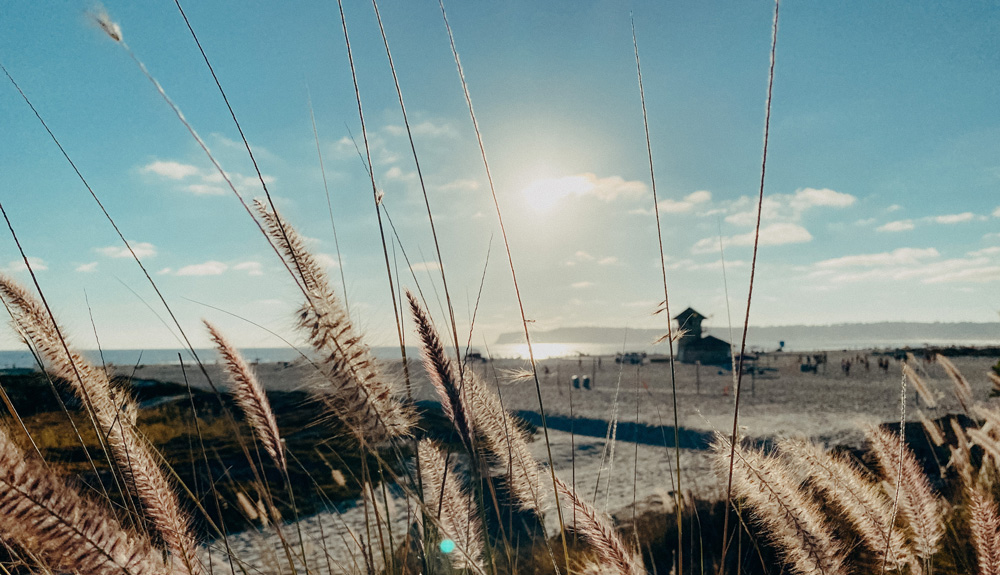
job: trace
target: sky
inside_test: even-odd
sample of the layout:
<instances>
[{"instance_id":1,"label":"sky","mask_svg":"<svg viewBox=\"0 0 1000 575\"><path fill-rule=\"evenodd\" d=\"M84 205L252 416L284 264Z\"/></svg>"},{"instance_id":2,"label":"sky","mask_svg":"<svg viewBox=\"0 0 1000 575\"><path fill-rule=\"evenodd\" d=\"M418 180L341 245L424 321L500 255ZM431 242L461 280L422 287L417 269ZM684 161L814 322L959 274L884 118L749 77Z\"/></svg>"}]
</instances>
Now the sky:
<instances>
[{"instance_id":1,"label":"sky","mask_svg":"<svg viewBox=\"0 0 1000 575\"><path fill-rule=\"evenodd\" d=\"M485 147L530 329L578 326L666 328L663 315L652 315L663 296L655 207L659 212L671 312L693 306L716 328L741 323L746 306L761 163L774 3L757 1L445 2ZM997 321L1000 299L1000 9L987 3L892 2L858 3L787 0L781 5L760 241L750 319L756 325L897 321ZM420 289L441 326L444 295L427 213L372 3L348 0L344 7L365 118L363 133L340 20L335 2L204 1L183 6L241 123L279 210L306 237L371 345L399 344L373 192L363 159L365 134L384 208L383 225L393 277L404 288ZM138 254L196 347L209 344L199 319L214 321L241 347L280 347L299 340L291 327L302 294L218 172L124 48L111 40L88 18L89 2L59 1L2 3L0 60L41 114ZM6 77L0 85L0 198L53 309L81 348L172 348L181 346L162 304L89 193ZM520 330L521 320L499 222L440 9L434 0L383 1L379 6L420 160L461 338L466 339L475 312L474 348L490 345L500 333ZM155 76L247 200L264 194L228 111L173 1L107 1L104 6L136 57ZM658 202L654 202L629 16L634 13ZM24 283L31 282L9 232L0 234L0 269ZM330 198L326 193L310 114L314 116ZM10 328L0 333L0 348L20 346Z\"/></svg>"}]
</instances>

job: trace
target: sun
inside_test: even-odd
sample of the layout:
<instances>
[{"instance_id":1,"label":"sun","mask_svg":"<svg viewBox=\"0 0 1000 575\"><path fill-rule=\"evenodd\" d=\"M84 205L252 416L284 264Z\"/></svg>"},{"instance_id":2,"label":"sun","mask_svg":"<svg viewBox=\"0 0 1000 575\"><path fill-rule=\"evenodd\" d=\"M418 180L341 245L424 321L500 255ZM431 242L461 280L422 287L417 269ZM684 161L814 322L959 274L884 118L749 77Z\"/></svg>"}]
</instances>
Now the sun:
<instances>
[{"instance_id":1,"label":"sun","mask_svg":"<svg viewBox=\"0 0 1000 575\"><path fill-rule=\"evenodd\" d=\"M595 185L592 180L582 175L553 178L542 178L534 180L521 191L527 205L536 212L546 212L551 210L562 200L571 196L582 196L593 190Z\"/></svg>"}]
</instances>

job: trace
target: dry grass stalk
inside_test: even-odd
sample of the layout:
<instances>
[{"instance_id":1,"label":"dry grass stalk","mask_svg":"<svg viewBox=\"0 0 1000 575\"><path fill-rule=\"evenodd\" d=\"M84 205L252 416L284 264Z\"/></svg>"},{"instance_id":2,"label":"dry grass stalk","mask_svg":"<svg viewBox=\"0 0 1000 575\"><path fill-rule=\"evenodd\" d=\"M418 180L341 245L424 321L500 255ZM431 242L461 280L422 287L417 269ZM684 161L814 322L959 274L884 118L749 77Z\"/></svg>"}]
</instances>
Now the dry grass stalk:
<instances>
[{"instance_id":1,"label":"dry grass stalk","mask_svg":"<svg viewBox=\"0 0 1000 575\"><path fill-rule=\"evenodd\" d=\"M941 365L952 380L954 385L954 391L964 411L968 413L973 404L973 391L970 384L951 361L946 357L940 354L936 354L935 361Z\"/></svg>"},{"instance_id":2,"label":"dry grass stalk","mask_svg":"<svg viewBox=\"0 0 1000 575\"><path fill-rule=\"evenodd\" d=\"M642 562L633 549L625 545L608 516L599 512L580 497L571 486L556 477L556 487L575 512L575 530L597 553L600 560L601 573L615 573L619 575L638 575L646 573Z\"/></svg>"},{"instance_id":3,"label":"dry grass stalk","mask_svg":"<svg viewBox=\"0 0 1000 575\"><path fill-rule=\"evenodd\" d=\"M435 523L443 536L455 542L455 550L450 554L452 566L459 569L472 568L481 571L482 539L482 530L477 513L477 508L471 497L460 485L458 471L452 466L447 466L445 459L439 448L432 441L425 439L418 443L418 455L420 459L424 501L426 512L437 519Z\"/></svg>"},{"instance_id":4,"label":"dry grass stalk","mask_svg":"<svg viewBox=\"0 0 1000 575\"><path fill-rule=\"evenodd\" d=\"M805 440L789 440L779 443L779 450L788 457L794 470L812 479L814 485L826 493L828 498L842 511L843 515L859 534L867 547L876 554L880 564L884 561L887 570L896 570L911 562L912 556L905 546L905 538L899 530L893 530L892 504L878 486L865 478L857 466L844 458L831 455L820 447Z\"/></svg>"},{"instance_id":5,"label":"dry grass stalk","mask_svg":"<svg viewBox=\"0 0 1000 575\"><path fill-rule=\"evenodd\" d=\"M462 386L453 367L453 363L447 356L443 345L429 317L411 291L407 290L406 294L421 343L421 353L425 370L439 397L443 412L453 423L462 441L469 453L474 453L473 431L468 418L470 411L467 406L467 394L463 393Z\"/></svg>"},{"instance_id":6,"label":"dry grass stalk","mask_svg":"<svg viewBox=\"0 0 1000 575\"><path fill-rule=\"evenodd\" d=\"M941 503L933 492L920 464L910 450L905 446L897 435L891 433L880 427L868 427L865 433L885 477L892 486L899 485L898 504L899 510L912 531L913 548L920 558L929 559L936 551L939 543L944 534Z\"/></svg>"},{"instance_id":7,"label":"dry grass stalk","mask_svg":"<svg viewBox=\"0 0 1000 575\"><path fill-rule=\"evenodd\" d=\"M920 397L928 408L933 408L937 407L937 401L927 384L917 373L908 362L903 362L902 367L903 374L913 385Z\"/></svg>"},{"instance_id":8,"label":"dry grass stalk","mask_svg":"<svg viewBox=\"0 0 1000 575\"><path fill-rule=\"evenodd\" d=\"M239 352L221 333L217 328L207 321L204 321L212 339L216 345L231 383L233 396L246 417L257 438L280 469L287 472L287 462L277 422L265 393L255 374Z\"/></svg>"},{"instance_id":9,"label":"dry grass stalk","mask_svg":"<svg viewBox=\"0 0 1000 575\"><path fill-rule=\"evenodd\" d=\"M259 201L255 201L255 206L271 239L276 245L307 295L307 300L298 311L298 327L307 335L309 343L321 356L322 381L314 382L313 392L333 414L350 427L362 442L376 444L398 437L409 435L415 418L412 408L401 401L397 383L383 375L369 348L356 332L344 307L331 288L326 273L305 246L305 242L289 224Z\"/></svg>"},{"instance_id":10,"label":"dry grass stalk","mask_svg":"<svg viewBox=\"0 0 1000 575\"><path fill-rule=\"evenodd\" d=\"M39 461L26 458L4 430L0 429L0 517L0 539L14 543L33 554L47 567L62 572L84 573L96 575L133 575L164 574L169 571L147 541L138 535L123 528L104 508L64 483Z\"/></svg>"},{"instance_id":11,"label":"dry grass stalk","mask_svg":"<svg viewBox=\"0 0 1000 575\"><path fill-rule=\"evenodd\" d=\"M466 384L471 405L473 425L481 441L508 475L508 486L519 508L540 513L545 509L551 489L548 482L542 481L539 464L532 455L528 443L528 435L520 421L504 409L498 395L470 371Z\"/></svg>"},{"instance_id":12,"label":"dry grass stalk","mask_svg":"<svg viewBox=\"0 0 1000 575\"><path fill-rule=\"evenodd\" d=\"M785 463L774 457L768 457L758 450L736 445L732 462L733 488L736 495L743 498L760 522L764 526L794 572L804 574L822 573L828 575L848 573L843 563L845 552L840 542L836 540L816 502L800 489L794 475ZM716 466L720 474L727 475L730 467L730 441L725 437L717 433L712 446Z\"/></svg>"},{"instance_id":13,"label":"dry grass stalk","mask_svg":"<svg viewBox=\"0 0 1000 575\"><path fill-rule=\"evenodd\" d=\"M122 397L113 392L106 372L94 366L68 345L42 303L11 279L0 275L0 295L6 302L18 329L31 343L45 361L47 369L67 382L83 403L90 410L109 446L117 464L174 557L192 575L201 574L201 566L195 553L196 545L187 516L182 510L172 485L167 479L145 441L141 439L126 417L122 417L119 410Z\"/></svg>"},{"instance_id":14,"label":"dry grass stalk","mask_svg":"<svg viewBox=\"0 0 1000 575\"><path fill-rule=\"evenodd\" d=\"M931 441L936 447L940 447L945 443L945 439L939 427L935 421L929 419L922 411L918 411L918 417L921 424Z\"/></svg>"},{"instance_id":15,"label":"dry grass stalk","mask_svg":"<svg viewBox=\"0 0 1000 575\"><path fill-rule=\"evenodd\" d=\"M979 567L979 575L1000 575L1000 519L995 502L979 489L970 485L967 489L970 498L969 513L970 526Z\"/></svg>"}]
</instances>

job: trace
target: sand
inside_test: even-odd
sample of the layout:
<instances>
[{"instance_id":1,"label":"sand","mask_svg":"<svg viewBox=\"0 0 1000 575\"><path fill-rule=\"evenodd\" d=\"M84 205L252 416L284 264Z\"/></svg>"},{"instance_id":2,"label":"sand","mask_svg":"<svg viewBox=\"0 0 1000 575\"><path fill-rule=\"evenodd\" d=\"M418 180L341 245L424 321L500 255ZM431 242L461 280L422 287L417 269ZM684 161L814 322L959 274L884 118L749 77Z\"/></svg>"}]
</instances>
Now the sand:
<instances>
[{"instance_id":1,"label":"sand","mask_svg":"<svg viewBox=\"0 0 1000 575\"><path fill-rule=\"evenodd\" d=\"M577 486L578 491L599 508L620 516L629 514L634 501L640 510L656 506L669 507L676 482L673 443L673 406L669 364L619 365L611 357L574 359L550 359L538 362L541 392L547 418L551 462L560 478ZM861 445L863 424L900 420L901 366L894 360L886 373L877 367L876 356L869 356L869 370L857 361L863 352L829 352L827 364L816 373L802 373L799 353L769 354L756 364L767 369L766 376L744 377L739 420L741 435L761 439L804 436L827 445ZM705 445L713 431L731 432L735 399L731 372L714 367L678 364L676 368L677 414L681 436L681 491L703 498L721 497L724 483L713 473ZM358 506L336 514L320 514L299 523L306 535L310 568L327 573L327 554L346 564L359 551L350 534L364 532L363 513ZM522 360L501 360L472 366L499 387L506 408L540 424L538 394L533 379L510 379L509 373L527 367ZM910 386L906 391L907 418L916 419L918 410L934 419L961 410L950 381L940 365L918 360L918 370L936 396L937 407L929 409ZM241 557L256 566L281 565L280 540L272 532L239 534L229 541ZM270 389L297 389L310 367L298 365L259 365L260 377ZM954 362L970 381L977 400L987 401L991 385L985 373L997 358L954 358ZM411 364L413 393L417 399L434 400L433 392L417 361ZM175 382L178 368L171 366L140 367L135 377ZM395 492L394 532L397 541L407 528L406 505L401 492ZM549 463L548 449L540 426L531 450L539 461ZM571 376L590 376L592 390L571 388ZM610 420L618 419L614 449L606 439ZM551 534L558 526L555 512L546 515L547 528ZM840 369L843 359L854 361L849 376ZM193 385L205 386L202 376L189 374ZM295 527L285 526L285 535L294 541ZM327 550L320 543L320 524L325 531ZM215 366L209 366L210 376L218 376ZM332 561L334 573L345 570Z\"/></svg>"}]
</instances>

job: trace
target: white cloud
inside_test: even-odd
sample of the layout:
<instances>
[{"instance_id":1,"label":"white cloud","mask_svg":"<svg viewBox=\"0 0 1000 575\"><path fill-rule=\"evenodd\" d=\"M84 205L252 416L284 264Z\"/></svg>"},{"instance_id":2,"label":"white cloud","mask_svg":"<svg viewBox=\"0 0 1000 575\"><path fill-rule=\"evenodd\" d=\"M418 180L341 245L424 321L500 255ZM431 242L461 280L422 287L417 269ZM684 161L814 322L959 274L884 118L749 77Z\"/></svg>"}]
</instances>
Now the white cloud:
<instances>
[{"instance_id":1,"label":"white cloud","mask_svg":"<svg viewBox=\"0 0 1000 575\"><path fill-rule=\"evenodd\" d=\"M915 225L913 220L901 220L890 222L878 227L876 231L885 232L895 232L906 231L914 229Z\"/></svg>"},{"instance_id":2,"label":"white cloud","mask_svg":"<svg viewBox=\"0 0 1000 575\"><path fill-rule=\"evenodd\" d=\"M339 268L339 263L338 259L334 256L329 254L320 252L321 253L315 253L314 256L315 261L323 267L328 268Z\"/></svg>"},{"instance_id":3,"label":"white cloud","mask_svg":"<svg viewBox=\"0 0 1000 575\"><path fill-rule=\"evenodd\" d=\"M979 257L993 255L1000 255L1000 246L995 246L969 252L968 251L967 255L973 257Z\"/></svg>"},{"instance_id":4,"label":"white cloud","mask_svg":"<svg viewBox=\"0 0 1000 575\"><path fill-rule=\"evenodd\" d=\"M581 289L593 286L593 282L587 281L583 281L570 284L573 289Z\"/></svg>"},{"instance_id":5,"label":"white cloud","mask_svg":"<svg viewBox=\"0 0 1000 575\"><path fill-rule=\"evenodd\" d=\"M760 228L759 245L779 245L810 242L813 236L803 227L797 224L789 223L774 223ZM743 234L723 237L723 244L727 246L750 246L754 245L755 235L753 231ZM719 250L719 237L710 237L698 241L692 248L693 253L709 253Z\"/></svg>"},{"instance_id":6,"label":"white cloud","mask_svg":"<svg viewBox=\"0 0 1000 575\"><path fill-rule=\"evenodd\" d=\"M723 260L719 259L711 262L707 262L699 263L689 259L682 259L667 265L668 269L688 271L719 270L723 269ZM724 261L725 269L744 268L748 266L748 262L741 260Z\"/></svg>"},{"instance_id":7,"label":"white cloud","mask_svg":"<svg viewBox=\"0 0 1000 575\"><path fill-rule=\"evenodd\" d=\"M188 164L184 164L174 161L161 161L157 160L140 168L143 173L152 173L173 180L179 180L193 176L200 175L201 171L198 167Z\"/></svg>"},{"instance_id":8,"label":"white cloud","mask_svg":"<svg viewBox=\"0 0 1000 575\"><path fill-rule=\"evenodd\" d=\"M622 199L633 199L641 197L647 193L647 185L639 181L626 181L620 176L612 176L601 178L592 173L584 173L578 175L538 179L526 186L521 192L529 204L537 209L549 209L562 200L573 197L594 197L606 202Z\"/></svg>"},{"instance_id":9,"label":"white cloud","mask_svg":"<svg viewBox=\"0 0 1000 575\"><path fill-rule=\"evenodd\" d=\"M175 275L180 276L199 276L222 275L229 267L224 263L216 261L209 261L204 263L185 266L177 270Z\"/></svg>"},{"instance_id":10,"label":"white cloud","mask_svg":"<svg viewBox=\"0 0 1000 575\"><path fill-rule=\"evenodd\" d=\"M186 190L196 195L223 195L227 192L222 188L207 184L191 184L186 187Z\"/></svg>"},{"instance_id":11,"label":"white cloud","mask_svg":"<svg viewBox=\"0 0 1000 575\"><path fill-rule=\"evenodd\" d=\"M132 257L132 253L124 246L107 246L109 247L95 248L97 252L107 257L114 258L127 258ZM137 257L142 258L152 257L156 255L157 251L154 245L148 242L138 242L129 244Z\"/></svg>"},{"instance_id":12,"label":"white cloud","mask_svg":"<svg viewBox=\"0 0 1000 575\"><path fill-rule=\"evenodd\" d=\"M965 213L944 215L933 217L933 221L942 224L952 224L970 221L976 218L975 214L971 212L963 212Z\"/></svg>"},{"instance_id":13,"label":"white cloud","mask_svg":"<svg viewBox=\"0 0 1000 575\"><path fill-rule=\"evenodd\" d=\"M609 256L600 259L597 263L602 266L613 265L618 263L618 258L613 256Z\"/></svg>"},{"instance_id":14,"label":"white cloud","mask_svg":"<svg viewBox=\"0 0 1000 575\"><path fill-rule=\"evenodd\" d=\"M1000 206L999 206L992 212L992 216L1000 218Z\"/></svg>"},{"instance_id":15,"label":"white cloud","mask_svg":"<svg viewBox=\"0 0 1000 575\"><path fill-rule=\"evenodd\" d=\"M708 202L712 199L711 192L702 190L697 191L685 196L683 200L664 199L657 203L657 206L661 212L674 213L682 213L691 211L696 205Z\"/></svg>"},{"instance_id":16,"label":"white cloud","mask_svg":"<svg viewBox=\"0 0 1000 575\"><path fill-rule=\"evenodd\" d=\"M236 264L232 269L239 271L244 271L251 276L259 276L263 275L262 265L258 262L254 261L249 261Z\"/></svg>"},{"instance_id":17,"label":"white cloud","mask_svg":"<svg viewBox=\"0 0 1000 575\"><path fill-rule=\"evenodd\" d=\"M441 191L473 191L479 189L480 185L477 180L469 179L457 179L450 182L437 186L437 189Z\"/></svg>"},{"instance_id":18,"label":"white cloud","mask_svg":"<svg viewBox=\"0 0 1000 575\"><path fill-rule=\"evenodd\" d=\"M994 282L1000 282L1000 265L989 266L979 265L962 266L967 262L964 260L950 260L942 263L949 264L947 267L952 269L945 269L931 275L923 280L924 283L942 283L965 282L981 283Z\"/></svg>"},{"instance_id":19,"label":"white cloud","mask_svg":"<svg viewBox=\"0 0 1000 575\"><path fill-rule=\"evenodd\" d=\"M842 208L852 206L856 201L856 197L850 194L839 192L829 189L801 188L793 194L773 194L765 197L761 211L761 221L798 222L806 211L819 207L834 208ZM757 200L744 196L732 204L729 208L730 214L724 219L728 222L738 225L755 225L757 217Z\"/></svg>"},{"instance_id":20,"label":"white cloud","mask_svg":"<svg viewBox=\"0 0 1000 575\"><path fill-rule=\"evenodd\" d=\"M410 268L413 272L426 271L436 271L440 270L440 266L438 262L432 261L426 262L418 262L411 265Z\"/></svg>"},{"instance_id":21,"label":"white cloud","mask_svg":"<svg viewBox=\"0 0 1000 575\"><path fill-rule=\"evenodd\" d=\"M156 272L157 275L168 275L172 273L174 270L170 267L165 267Z\"/></svg>"},{"instance_id":22,"label":"white cloud","mask_svg":"<svg viewBox=\"0 0 1000 575\"><path fill-rule=\"evenodd\" d=\"M902 205L897 204L893 204L886 208L886 212L895 212L903 209Z\"/></svg>"},{"instance_id":23,"label":"white cloud","mask_svg":"<svg viewBox=\"0 0 1000 575\"><path fill-rule=\"evenodd\" d=\"M210 170L203 170L193 165L172 161L162 161L158 160L140 168L141 172L160 176L169 180L185 180L189 182L180 189L196 195L222 195L226 193L226 177L239 191L249 188L254 191L262 189L259 177L255 175L251 176L246 176L242 174L226 172L224 176L214 169ZM276 180L273 176L263 175L264 184L271 184Z\"/></svg>"},{"instance_id":24,"label":"white cloud","mask_svg":"<svg viewBox=\"0 0 1000 575\"><path fill-rule=\"evenodd\" d=\"M48 264L43 259L36 257L28 256L27 259L33 271L43 271L48 270ZM5 271L12 272L20 272L27 271L28 268L23 259L10 261Z\"/></svg>"},{"instance_id":25,"label":"white cloud","mask_svg":"<svg viewBox=\"0 0 1000 575\"><path fill-rule=\"evenodd\" d=\"M98 262L89 262L91 263L82 264L78 265L75 269L76 272L87 273L95 271L98 265Z\"/></svg>"},{"instance_id":26,"label":"white cloud","mask_svg":"<svg viewBox=\"0 0 1000 575\"><path fill-rule=\"evenodd\" d=\"M888 281L917 280L924 284L947 283L980 283L1000 281L1000 262L996 262L1000 250L987 249L969 253L967 257L941 260L939 252L933 248L900 248L891 252L854 255L817 262L811 276L828 282L845 283L865 281Z\"/></svg>"},{"instance_id":27,"label":"white cloud","mask_svg":"<svg viewBox=\"0 0 1000 575\"><path fill-rule=\"evenodd\" d=\"M410 129L413 134L432 137L445 137L452 138L458 136L455 130L449 123L435 123L431 121L424 121L417 124L411 124ZM394 136L406 136L406 131L405 126L397 125L387 125L384 129L388 133Z\"/></svg>"},{"instance_id":28,"label":"white cloud","mask_svg":"<svg viewBox=\"0 0 1000 575\"><path fill-rule=\"evenodd\" d=\"M917 265L928 259L933 259L940 256L939 252L934 248L921 249L917 248L901 248L888 252L869 254L852 255L820 261L815 264L817 268L875 267L897 265Z\"/></svg>"}]
</instances>

